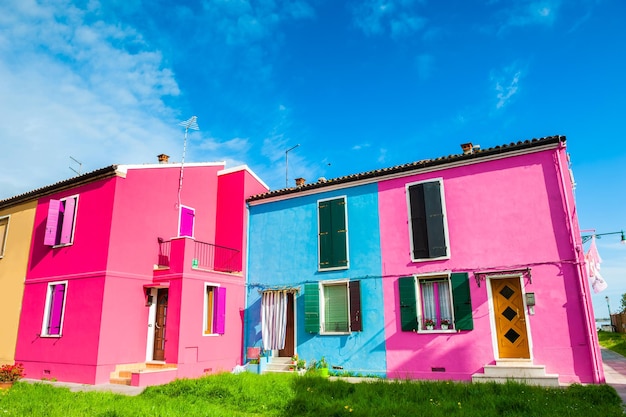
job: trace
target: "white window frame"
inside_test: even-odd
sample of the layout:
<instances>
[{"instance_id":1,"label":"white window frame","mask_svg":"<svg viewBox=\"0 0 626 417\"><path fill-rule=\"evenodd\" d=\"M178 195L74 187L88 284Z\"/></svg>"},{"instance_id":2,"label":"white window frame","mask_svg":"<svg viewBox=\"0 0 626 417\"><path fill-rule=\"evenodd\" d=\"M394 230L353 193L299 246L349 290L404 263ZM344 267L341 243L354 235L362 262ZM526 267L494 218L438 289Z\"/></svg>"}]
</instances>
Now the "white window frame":
<instances>
[{"instance_id":1,"label":"white window frame","mask_svg":"<svg viewBox=\"0 0 626 417\"><path fill-rule=\"evenodd\" d=\"M63 333L64 319L66 307L67 294L68 290L68 280L58 281L49 282L47 285L46 297L44 310L44 314L42 322L42 327L40 335L42 337L56 338L60 338ZM52 334L48 334L48 329L51 317L50 318L51 308L53 286L62 284L65 286L63 298L62 309L60 320L59 335Z\"/></svg>"},{"instance_id":2,"label":"white window frame","mask_svg":"<svg viewBox=\"0 0 626 417\"><path fill-rule=\"evenodd\" d=\"M407 207L407 223L409 231L410 255L411 261L414 263L426 262L450 259L451 255L450 243L447 218L448 220L447 209L447 205L445 199L444 181L442 177L432 178L413 182L405 184L405 192ZM411 205L409 191L409 187L421 184L429 183L432 182L438 182L440 187L440 195L442 208L443 220L444 235L446 242L446 256L428 258L414 258L413 228L411 222Z\"/></svg>"},{"instance_id":3,"label":"white window frame","mask_svg":"<svg viewBox=\"0 0 626 417\"><path fill-rule=\"evenodd\" d=\"M78 214L79 194L75 194L70 196L59 199L59 201L63 203L70 199L75 199L74 215L73 220L70 242L66 243L57 243L51 247L56 248L74 245L74 237L77 220ZM58 222L57 229L62 228L62 224Z\"/></svg>"},{"instance_id":4,"label":"white window frame","mask_svg":"<svg viewBox=\"0 0 626 417\"><path fill-rule=\"evenodd\" d=\"M349 279L340 279L342 280L323 281L319 283L320 287L320 300L319 304L320 326L320 335L347 335L351 333L350 299ZM347 299L347 308L346 312L348 329L346 332L326 331L325 303L324 288L326 286L338 286L342 285L345 287Z\"/></svg>"},{"instance_id":5,"label":"white window frame","mask_svg":"<svg viewBox=\"0 0 626 417\"><path fill-rule=\"evenodd\" d=\"M418 333L453 333L457 331L454 328L455 319L454 314L454 301L452 289L451 272L446 272L442 273L438 273L414 275L416 296L418 329ZM451 324L447 330L442 329L437 326L432 330L425 329L423 324L425 319L423 316L423 304L420 281L432 280L435 279L444 279L448 281L448 288L450 304Z\"/></svg>"},{"instance_id":6,"label":"white window frame","mask_svg":"<svg viewBox=\"0 0 626 417\"><path fill-rule=\"evenodd\" d=\"M8 236L10 220L11 215L7 215L3 216L0 216L0 222L4 221L6 218L6 226L4 232L4 236L0 236L1 241L0 242L0 259L4 257Z\"/></svg>"},{"instance_id":7,"label":"white window frame","mask_svg":"<svg viewBox=\"0 0 626 417\"><path fill-rule=\"evenodd\" d=\"M206 333L208 323L207 319L208 307L207 302L208 304L208 295L207 291L208 287L212 287L212 288L216 289L222 285L210 282L205 282L203 286L204 291L203 300L203 316L202 335L210 337L216 336L220 336L220 334L214 332L210 333ZM213 322L212 328L215 326L215 313L214 311L212 316ZM214 306L216 294L214 290L213 295L213 306Z\"/></svg>"}]
</instances>

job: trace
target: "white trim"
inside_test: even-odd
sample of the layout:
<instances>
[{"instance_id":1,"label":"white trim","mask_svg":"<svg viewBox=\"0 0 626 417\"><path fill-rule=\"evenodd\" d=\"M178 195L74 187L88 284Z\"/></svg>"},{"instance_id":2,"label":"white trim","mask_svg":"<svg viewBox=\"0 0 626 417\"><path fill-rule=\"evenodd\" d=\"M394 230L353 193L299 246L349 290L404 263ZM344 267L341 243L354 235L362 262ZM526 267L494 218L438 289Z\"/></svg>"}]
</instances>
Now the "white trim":
<instances>
[{"instance_id":1,"label":"white trim","mask_svg":"<svg viewBox=\"0 0 626 417\"><path fill-rule=\"evenodd\" d=\"M494 355L494 359L499 360L507 360L510 358L501 358L499 352L495 319L495 306L494 308L491 280L498 279L513 279L518 278L520 283L522 302L523 302L524 318L526 326L526 332L529 348L529 357L532 362L533 360L533 345L531 336L530 325L528 318L525 290L523 279L523 274L499 274L486 275L486 283L488 299L488 303L492 344Z\"/></svg>"},{"instance_id":2,"label":"white trim","mask_svg":"<svg viewBox=\"0 0 626 417\"><path fill-rule=\"evenodd\" d=\"M46 297L44 307L44 313L43 317L41 330L40 337L53 338L58 338L62 337L64 320L66 305L66 301L68 289L68 280L61 281L56 281L48 282L46 293ZM50 321L50 315L52 294L53 286L64 284L64 290L62 307L61 318L60 316L59 335L51 335L47 333L47 329Z\"/></svg>"},{"instance_id":3,"label":"white trim","mask_svg":"<svg viewBox=\"0 0 626 417\"><path fill-rule=\"evenodd\" d=\"M446 271L442 272L435 272L420 274L414 274L413 276L415 284L416 312L418 326L417 333L422 334L445 333L456 333L457 331L455 324L455 314L454 310L455 302L452 289L451 275L451 271ZM451 317L452 327L446 330L439 329L428 330L422 328L422 300L420 292L420 280L436 279L437 278L441 278L448 281L448 287L449 297L451 304L451 311L452 319Z\"/></svg>"},{"instance_id":4,"label":"white trim","mask_svg":"<svg viewBox=\"0 0 626 417\"><path fill-rule=\"evenodd\" d=\"M150 295L154 301L149 307L147 328L148 327L147 335L146 354L146 361L148 362L153 360L154 348L154 342L156 325L156 312L157 302L158 288L150 288Z\"/></svg>"},{"instance_id":5,"label":"white trim","mask_svg":"<svg viewBox=\"0 0 626 417\"><path fill-rule=\"evenodd\" d=\"M225 161L218 161L214 162L186 163L166 163L162 164L158 163L154 164L131 164L117 165L116 169L116 173L122 176L126 176L128 170L137 169L154 169L179 168L184 165L184 167L202 167L221 166L225 166Z\"/></svg>"},{"instance_id":6,"label":"white trim","mask_svg":"<svg viewBox=\"0 0 626 417\"><path fill-rule=\"evenodd\" d=\"M219 176L223 175L227 175L231 173L242 171L246 171L247 172L252 176L268 190L271 188L246 165L242 165L231 168L225 169L218 171L217 175Z\"/></svg>"},{"instance_id":7,"label":"white trim","mask_svg":"<svg viewBox=\"0 0 626 417\"><path fill-rule=\"evenodd\" d=\"M349 234L348 219L348 200L347 195L340 195L340 196L318 199L315 206L317 221L317 232L318 236L317 255L317 271L322 272L342 270L347 270L350 266ZM337 200L342 198L344 201L344 217L345 231L346 261L347 262L345 266L341 266L326 268L321 268L320 265L321 250L320 239L320 235L319 206L320 202Z\"/></svg>"},{"instance_id":8,"label":"white trim","mask_svg":"<svg viewBox=\"0 0 626 417\"><path fill-rule=\"evenodd\" d=\"M297 193L290 193L258 200L251 201L248 203L252 206L300 197L354 187L373 183L377 183L416 175L445 170L458 167L473 165L480 163L503 159L518 156L549 150L556 149L559 147L559 143L540 146L534 148L508 152L469 160L452 162L430 167L422 168L417 168L392 174L376 176L370 178L317 188L306 190L302 190Z\"/></svg>"},{"instance_id":9,"label":"white trim","mask_svg":"<svg viewBox=\"0 0 626 417\"><path fill-rule=\"evenodd\" d=\"M69 243L62 244L60 243L56 244L51 248L56 248L69 246L73 245L74 241L76 224L77 224L78 211L79 199L79 194L76 194L61 198L58 200L63 203L68 200L74 198L75 202L73 217L73 221L71 235ZM63 223L57 223L57 236L59 228L63 228ZM64 214L65 216L65 211Z\"/></svg>"},{"instance_id":10,"label":"white trim","mask_svg":"<svg viewBox=\"0 0 626 417\"><path fill-rule=\"evenodd\" d=\"M221 286L220 284L211 282L204 282L203 289L203 312L202 327L201 332L202 336L220 336L220 334L214 332L212 333L205 333L205 329L207 328L207 303L208 299L207 298L207 287L211 287L215 289ZM213 306L215 302L216 293L214 291L213 296ZM215 312L213 315L213 326L215 323Z\"/></svg>"},{"instance_id":11,"label":"white trim","mask_svg":"<svg viewBox=\"0 0 626 417\"><path fill-rule=\"evenodd\" d=\"M5 216L0 216L0 222L6 219L6 225L4 235L2 238L2 243L0 246L0 258L1 260L4 256L6 245L8 239L9 227L11 215L3 215Z\"/></svg>"},{"instance_id":12,"label":"white trim","mask_svg":"<svg viewBox=\"0 0 626 417\"><path fill-rule=\"evenodd\" d=\"M178 226L177 237L181 238L188 237L196 239L195 238L195 223L196 223L195 219L196 215L195 216L196 211L195 208L181 204L179 207ZM183 236L179 233L181 233L180 226L181 228L182 218L182 212L183 208L190 209L193 213L192 236Z\"/></svg>"},{"instance_id":13,"label":"white trim","mask_svg":"<svg viewBox=\"0 0 626 417\"><path fill-rule=\"evenodd\" d=\"M444 181L442 177L438 177L407 183L405 185L405 196L407 204L407 224L409 231L410 254L411 262L416 263L450 259L451 253L450 243L447 219L447 211L445 197ZM411 222L411 210L409 190L410 187L416 185L429 183L431 182L438 182L440 187L440 194L443 218L444 235L446 242L446 256L431 258L414 258L413 235L413 230Z\"/></svg>"},{"instance_id":14,"label":"white trim","mask_svg":"<svg viewBox=\"0 0 626 417\"><path fill-rule=\"evenodd\" d=\"M351 333L350 318L350 291L349 287L350 279L339 279L337 280L328 280L319 282L320 290L320 303L319 307L320 315L320 330L319 335L348 335ZM324 286L338 286L343 284L345 286L347 299L347 320L348 332L331 332L325 330L325 307Z\"/></svg>"}]
</instances>

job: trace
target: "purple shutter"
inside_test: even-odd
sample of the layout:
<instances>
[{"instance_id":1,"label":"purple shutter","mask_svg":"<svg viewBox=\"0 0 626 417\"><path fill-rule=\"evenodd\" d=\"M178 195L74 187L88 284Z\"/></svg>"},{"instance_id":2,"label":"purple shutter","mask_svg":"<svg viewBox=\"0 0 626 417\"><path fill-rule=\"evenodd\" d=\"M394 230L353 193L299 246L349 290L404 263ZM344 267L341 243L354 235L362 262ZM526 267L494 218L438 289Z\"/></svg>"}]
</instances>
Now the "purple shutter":
<instances>
[{"instance_id":1,"label":"purple shutter","mask_svg":"<svg viewBox=\"0 0 626 417\"><path fill-rule=\"evenodd\" d=\"M74 222L75 214L75 208L76 198L70 198L65 200L65 204L63 220L61 236L60 241L61 244L66 244L71 243L72 239L72 234Z\"/></svg>"},{"instance_id":2,"label":"purple shutter","mask_svg":"<svg viewBox=\"0 0 626 417\"><path fill-rule=\"evenodd\" d=\"M184 236L193 237L194 215L194 210L186 207L181 207L180 218L180 223L179 236Z\"/></svg>"},{"instance_id":3,"label":"purple shutter","mask_svg":"<svg viewBox=\"0 0 626 417\"><path fill-rule=\"evenodd\" d=\"M61 204L59 200L50 200L46 225L44 241L44 245L53 246L56 244L56 240L58 223L59 213L61 208Z\"/></svg>"},{"instance_id":4,"label":"purple shutter","mask_svg":"<svg viewBox=\"0 0 626 417\"><path fill-rule=\"evenodd\" d=\"M47 335L60 335L61 323L63 309L65 288L65 284L57 284L52 287L51 296L49 317L48 324Z\"/></svg>"},{"instance_id":5,"label":"purple shutter","mask_svg":"<svg viewBox=\"0 0 626 417\"><path fill-rule=\"evenodd\" d=\"M215 293L214 318L214 333L221 334L225 334L225 327L226 293L226 288L222 287L217 287Z\"/></svg>"}]
</instances>

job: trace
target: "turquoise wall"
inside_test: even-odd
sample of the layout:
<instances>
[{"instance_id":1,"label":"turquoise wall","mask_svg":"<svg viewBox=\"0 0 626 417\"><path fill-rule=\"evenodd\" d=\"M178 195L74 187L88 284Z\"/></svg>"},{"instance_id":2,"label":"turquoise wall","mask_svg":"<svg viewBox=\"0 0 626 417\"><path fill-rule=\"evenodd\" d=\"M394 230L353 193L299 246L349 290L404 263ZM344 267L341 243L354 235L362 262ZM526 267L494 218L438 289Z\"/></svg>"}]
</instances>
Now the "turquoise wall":
<instances>
[{"instance_id":1,"label":"turquoise wall","mask_svg":"<svg viewBox=\"0 0 626 417\"><path fill-rule=\"evenodd\" d=\"M261 346L261 291L268 288L287 287L300 289L295 298L296 352L302 358L309 362L324 356L330 365L343 367L344 371L365 374L386 375L386 363L383 308L383 295L381 279L381 256L379 226L377 183L305 196L295 196L286 200L251 206L249 220L248 272L247 279L248 290L245 340L246 346ZM309 334L304 331L304 284L337 279L360 280L363 330L345 335L331 335ZM349 269L318 273L317 200L346 196L347 206Z\"/></svg>"}]
</instances>

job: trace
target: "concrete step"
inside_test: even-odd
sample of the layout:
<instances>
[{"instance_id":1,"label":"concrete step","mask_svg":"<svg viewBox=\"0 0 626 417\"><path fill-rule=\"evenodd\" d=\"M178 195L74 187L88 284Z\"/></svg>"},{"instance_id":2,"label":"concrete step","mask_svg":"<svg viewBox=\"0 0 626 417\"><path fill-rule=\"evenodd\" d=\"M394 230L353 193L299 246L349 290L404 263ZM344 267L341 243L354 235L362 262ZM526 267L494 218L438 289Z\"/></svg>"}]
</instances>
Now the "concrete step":
<instances>
[{"instance_id":1,"label":"concrete step","mask_svg":"<svg viewBox=\"0 0 626 417\"><path fill-rule=\"evenodd\" d=\"M541 377L546 375L545 366L535 365L514 366L510 365L505 366L499 365L484 365L484 375L492 377L519 377L523 378L534 377Z\"/></svg>"},{"instance_id":2,"label":"concrete step","mask_svg":"<svg viewBox=\"0 0 626 417\"><path fill-rule=\"evenodd\" d=\"M532 385L549 386L559 386L558 375L546 373L545 366L532 364L532 361L526 359L522 360L510 359L505 360L496 361L496 365L485 365L482 373L477 373L472 376L472 382L498 382L503 383L509 381L515 381Z\"/></svg>"},{"instance_id":3,"label":"concrete step","mask_svg":"<svg viewBox=\"0 0 626 417\"><path fill-rule=\"evenodd\" d=\"M112 384L121 385L125 385L130 386L131 384L131 379L130 377L126 378L124 377L121 377L117 378L110 378L110 383Z\"/></svg>"},{"instance_id":4,"label":"concrete step","mask_svg":"<svg viewBox=\"0 0 626 417\"><path fill-rule=\"evenodd\" d=\"M473 374L472 377L472 382L478 383L485 382L490 382L505 383L509 381L513 381L523 383L530 385L534 385L550 387L558 387L560 386L558 378L558 375L547 375L539 377L510 377L505 376L499 377L489 376L482 374Z\"/></svg>"}]
</instances>

